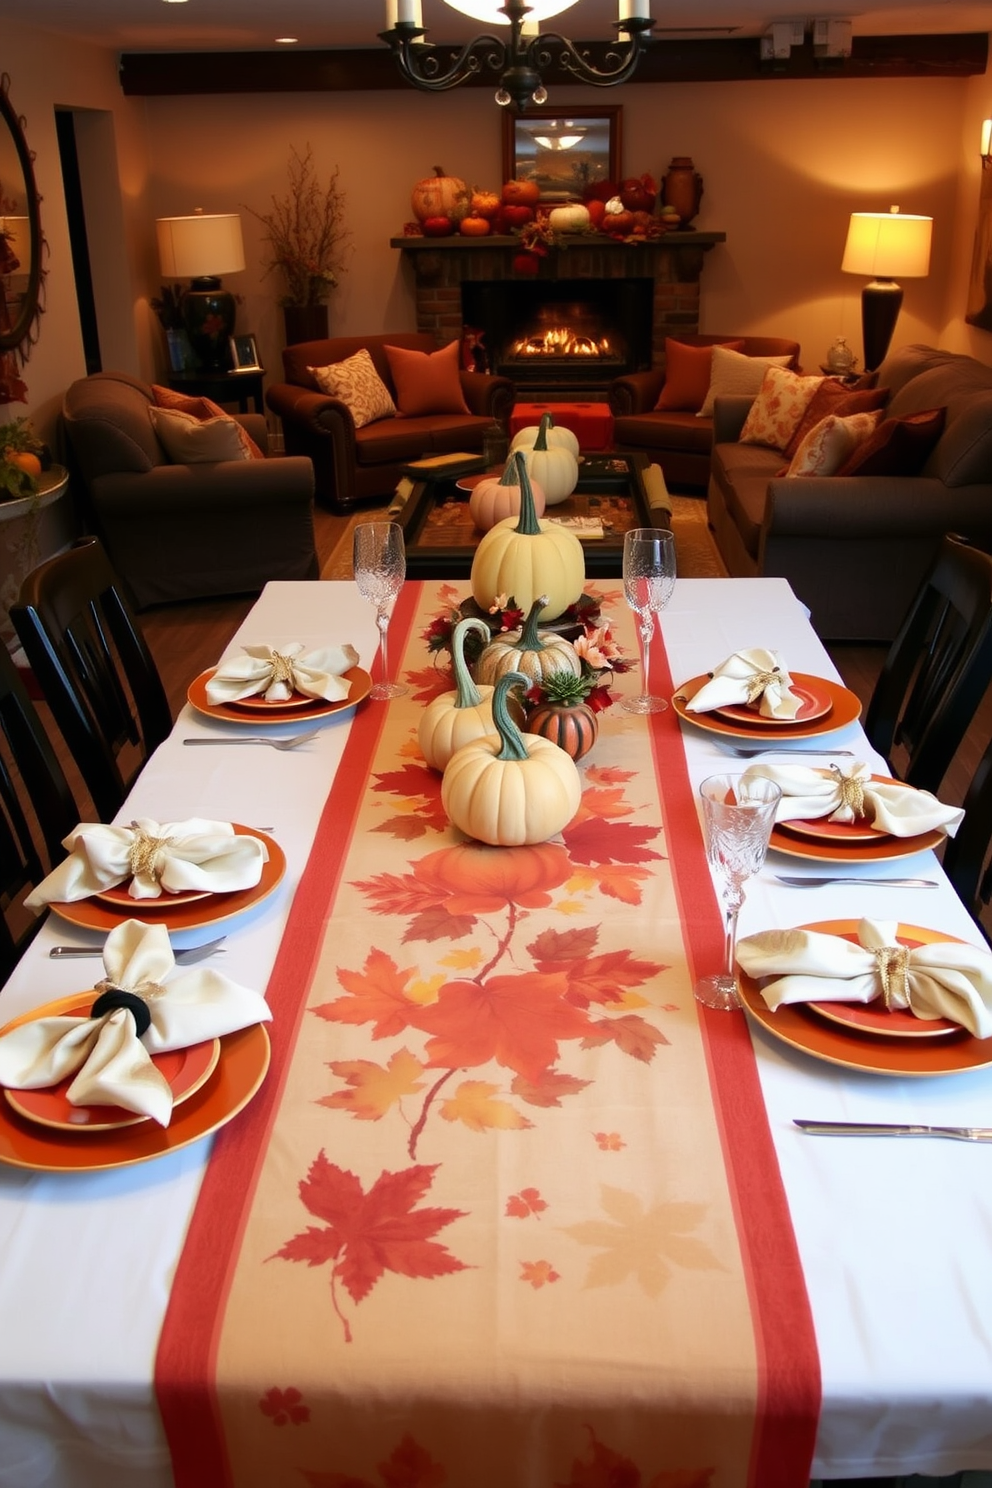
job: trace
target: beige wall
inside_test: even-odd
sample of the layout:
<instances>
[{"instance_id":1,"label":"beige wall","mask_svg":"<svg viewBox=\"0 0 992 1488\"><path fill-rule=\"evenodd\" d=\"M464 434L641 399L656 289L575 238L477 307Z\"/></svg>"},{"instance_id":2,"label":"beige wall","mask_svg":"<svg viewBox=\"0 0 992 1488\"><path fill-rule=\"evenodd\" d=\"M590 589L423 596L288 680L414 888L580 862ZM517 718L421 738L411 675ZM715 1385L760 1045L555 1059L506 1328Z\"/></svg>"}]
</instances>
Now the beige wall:
<instances>
[{"instance_id":1,"label":"beige wall","mask_svg":"<svg viewBox=\"0 0 992 1488\"><path fill-rule=\"evenodd\" d=\"M849 212L899 207L935 217L932 270L927 280L908 281L895 343L924 339L992 360L992 336L963 323L963 314L978 202L980 121L992 108L992 82L982 79L730 83L554 91L554 102L614 103L623 105L623 171L662 174L673 154L690 154L706 183L698 227L725 230L728 242L708 255L702 283L702 329L797 336L808 368L819 364L836 335L844 334L860 356L860 280L839 271ZM414 324L408 267L388 244L409 216L409 188L437 164L479 186L497 186L501 178L500 113L487 89L434 97L414 92L126 99L120 93L113 54L59 42L25 26L5 26L3 63L34 149L49 245L48 312L27 370L31 413L47 421L63 387L83 370L54 134L54 106L101 111L90 132L112 131L122 192L116 231L125 235L103 296L114 301L103 364L160 377L165 371L164 343L147 301L159 285L153 218L201 207L208 211L266 210L272 194L282 195L289 147L311 144L321 173L338 166L354 233L354 253L330 304L332 333L407 329ZM243 298L237 326L256 333L270 379L279 375L282 338L277 281L261 276L262 228L243 211L248 269L227 282Z\"/></svg>"}]
</instances>

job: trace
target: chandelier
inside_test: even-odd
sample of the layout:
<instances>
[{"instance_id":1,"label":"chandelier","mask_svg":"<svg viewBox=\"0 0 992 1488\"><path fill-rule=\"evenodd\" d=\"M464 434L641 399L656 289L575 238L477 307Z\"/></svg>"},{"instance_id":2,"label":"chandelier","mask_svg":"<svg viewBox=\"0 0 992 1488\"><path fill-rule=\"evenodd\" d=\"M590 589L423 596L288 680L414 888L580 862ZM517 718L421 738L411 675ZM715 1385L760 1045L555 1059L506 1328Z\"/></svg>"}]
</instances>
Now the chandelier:
<instances>
[{"instance_id":1,"label":"chandelier","mask_svg":"<svg viewBox=\"0 0 992 1488\"><path fill-rule=\"evenodd\" d=\"M486 70L498 77L496 103L522 112L529 104L542 105L548 98L542 75L555 66L563 73L563 79L604 88L624 83L632 76L650 38L650 0L619 0L616 43L607 43L599 68L577 44L554 31L540 32L540 21L569 7L576 0L502 0L446 0L453 8L482 20L488 19L511 28L507 41L494 34L481 34L461 47L429 44L423 27L421 0L387 0L387 30L379 35L391 48L403 77L417 88L432 92L447 91Z\"/></svg>"}]
</instances>

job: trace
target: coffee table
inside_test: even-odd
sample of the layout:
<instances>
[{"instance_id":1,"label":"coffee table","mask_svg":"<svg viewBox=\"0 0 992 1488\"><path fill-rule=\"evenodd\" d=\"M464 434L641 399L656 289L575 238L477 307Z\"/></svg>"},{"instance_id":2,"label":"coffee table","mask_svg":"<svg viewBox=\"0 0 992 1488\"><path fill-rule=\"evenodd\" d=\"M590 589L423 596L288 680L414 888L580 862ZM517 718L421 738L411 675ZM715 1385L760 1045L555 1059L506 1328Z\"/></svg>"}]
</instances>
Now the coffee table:
<instances>
[{"instance_id":1,"label":"coffee table","mask_svg":"<svg viewBox=\"0 0 992 1488\"><path fill-rule=\"evenodd\" d=\"M579 482L571 498L546 511L547 518L599 518L603 528L602 538L582 539L587 577L621 578L624 532L633 527L668 527L671 515L662 507L651 511L643 481L643 472L650 461L640 452L617 454L595 452L581 456ZM475 550L481 535L468 513L469 490L459 488L456 480L416 482L403 506L390 514L402 526L406 545L407 573L409 577L468 579Z\"/></svg>"}]
</instances>

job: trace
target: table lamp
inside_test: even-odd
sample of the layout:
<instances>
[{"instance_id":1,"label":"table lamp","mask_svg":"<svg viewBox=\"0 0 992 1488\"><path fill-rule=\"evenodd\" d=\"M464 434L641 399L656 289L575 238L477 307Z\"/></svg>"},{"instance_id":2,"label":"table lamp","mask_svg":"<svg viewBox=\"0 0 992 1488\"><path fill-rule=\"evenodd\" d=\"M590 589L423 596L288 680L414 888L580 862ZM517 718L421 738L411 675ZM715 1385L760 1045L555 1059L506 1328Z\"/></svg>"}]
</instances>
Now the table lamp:
<instances>
[{"instance_id":1,"label":"table lamp","mask_svg":"<svg viewBox=\"0 0 992 1488\"><path fill-rule=\"evenodd\" d=\"M245 264L240 217L236 214L207 215L198 209L193 215L158 219L156 223L162 276L168 278L189 278L192 282L182 298L183 321L192 347L202 366L210 370L221 370L229 366L229 338L234 332L236 309L234 296L222 288L220 275L244 270Z\"/></svg>"},{"instance_id":2,"label":"table lamp","mask_svg":"<svg viewBox=\"0 0 992 1488\"><path fill-rule=\"evenodd\" d=\"M886 355L903 299L903 290L894 277L926 277L929 270L932 218L900 213L896 205L887 213L852 213L841 271L873 276L862 292L862 320L864 363L866 372L876 370Z\"/></svg>"}]
</instances>

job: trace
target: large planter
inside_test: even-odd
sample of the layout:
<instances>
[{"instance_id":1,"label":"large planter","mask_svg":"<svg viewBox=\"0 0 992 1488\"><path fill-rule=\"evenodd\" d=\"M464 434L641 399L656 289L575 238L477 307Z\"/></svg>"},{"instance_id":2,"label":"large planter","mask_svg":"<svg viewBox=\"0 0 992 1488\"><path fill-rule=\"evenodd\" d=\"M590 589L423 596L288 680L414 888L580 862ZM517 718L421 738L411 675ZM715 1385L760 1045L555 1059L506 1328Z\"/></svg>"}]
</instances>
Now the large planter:
<instances>
[{"instance_id":1,"label":"large planter","mask_svg":"<svg viewBox=\"0 0 992 1488\"><path fill-rule=\"evenodd\" d=\"M292 345L313 340L328 339L328 309L326 304L321 304L302 306L284 306L286 345Z\"/></svg>"}]
</instances>

